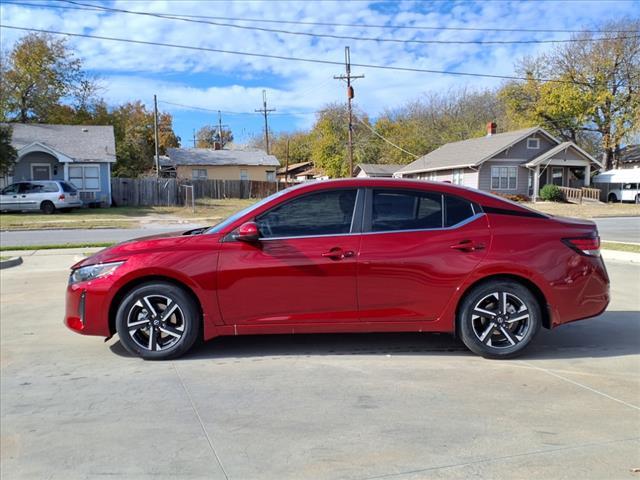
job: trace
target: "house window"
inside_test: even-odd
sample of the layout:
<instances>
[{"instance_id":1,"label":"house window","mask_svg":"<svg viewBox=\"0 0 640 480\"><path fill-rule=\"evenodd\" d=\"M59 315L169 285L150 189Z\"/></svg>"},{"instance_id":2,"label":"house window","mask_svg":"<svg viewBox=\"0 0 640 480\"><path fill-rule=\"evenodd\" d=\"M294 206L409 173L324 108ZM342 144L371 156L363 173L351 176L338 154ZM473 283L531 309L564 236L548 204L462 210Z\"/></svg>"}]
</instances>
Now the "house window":
<instances>
[{"instance_id":1,"label":"house window","mask_svg":"<svg viewBox=\"0 0 640 480\"><path fill-rule=\"evenodd\" d=\"M540 139L538 138L528 138L527 141L527 149L534 149L536 150L540 148Z\"/></svg>"},{"instance_id":2,"label":"house window","mask_svg":"<svg viewBox=\"0 0 640 480\"><path fill-rule=\"evenodd\" d=\"M240 180L243 181L247 181L248 179L248 171L245 169L241 169L240 172Z\"/></svg>"},{"instance_id":3,"label":"house window","mask_svg":"<svg viewBox=\"0 0 640 480\"><path fill-rule=\"evenodd\" d=\"M463 169L457 169L453 170L453 184L460 185L464 184L463 183Z\"/></svg>"},{"instance_id":4,"label":"house window","mask_svg":"<svg viewBox=\"0 0 640 480\"><path fill-rule=\"evenodd\" d=\"M269 182L275 182L276 180L276 172L274 171L267 171L266 174L266 180Z\"/></svg>"},{"instance_id":5,"label":"house window","mask_svg":"<svg viewBox=\"0 0 640 480\"><path fill-rule=\"evenodd\" d=\"M501 166L493 166L491 169L491 190L513 190L517 189L517 167L513 166L509 166L505 167Z\"/></svg>"},{"instance_id":6,"label":"house window","mask_svg":"<svg viewBox=\"0 0 640 480\"><path fill-rule=\"evenodd\" d=\"M208 177L207 169L192 169L192 179L194 180L198 180L207 179Z\"/></svg>"},{"instance_id":7,"label":"house window","mask_svg":"<svg viewBox=\"0 0 640 480\"><path fill-rule=\"evenodd\" d=\"M551 173L552 175L552 183L555 185L559 186L563 186L564 182L564 171L563 167L552 167Z\"/></svg>"},{"instance_id":8,"label":"house window","mask_svg":"<svg viewBox=\"0 0 640 480\"><path fill-rule=\"evenodd\" d=\"M95 191L100 190L100 169L99 165L73 165L69 167L69 180L78 190L85 191Z\"/></svg>"}]
</instances>

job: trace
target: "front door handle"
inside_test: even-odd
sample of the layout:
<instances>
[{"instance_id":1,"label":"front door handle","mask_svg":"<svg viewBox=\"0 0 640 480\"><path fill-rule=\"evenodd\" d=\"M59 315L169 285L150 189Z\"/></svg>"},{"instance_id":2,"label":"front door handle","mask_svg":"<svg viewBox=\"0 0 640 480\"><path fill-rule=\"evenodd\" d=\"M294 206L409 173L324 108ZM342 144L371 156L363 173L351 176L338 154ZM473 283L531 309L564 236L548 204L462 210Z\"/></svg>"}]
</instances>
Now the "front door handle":
<instances>
[{"instance_id":1,"label":"front door handle","mask_svg":"<svg viewBox=\"0 0 640 480\"><path fill-rule=\"evenodd\" d=\"M484 249L485 245L482 243L477 243L470 240L464 240L460 242L451 246L450 248L461 251L466 252L472 252Z\"/></svg>"},{"instance_id":2,"label":"front door handle","mask_svg":"<svg viewBox=\"0 0 640 480\"><path fill-rule=\"evenodd\" d=\"M353 257L355 254L355 252L350 250L345 251L338 247L333 247L330 251L322 253L321 256L327 258L334 260L341 260L345 258Z\"/></svg>"}]
</instances>

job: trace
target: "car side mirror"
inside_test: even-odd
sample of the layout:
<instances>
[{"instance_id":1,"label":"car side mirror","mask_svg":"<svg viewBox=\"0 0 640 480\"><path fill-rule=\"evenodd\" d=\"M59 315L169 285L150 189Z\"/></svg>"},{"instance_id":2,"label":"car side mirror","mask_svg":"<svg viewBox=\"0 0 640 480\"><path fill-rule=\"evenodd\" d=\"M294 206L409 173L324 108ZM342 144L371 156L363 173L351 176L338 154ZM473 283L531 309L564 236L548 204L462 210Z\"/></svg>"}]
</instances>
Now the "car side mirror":
<instances>
[{"instance_id":1,"label":"car side mirror","mask_svg":"<svg viewBox=\"0 0 640 480\"><path fill-rule=\"evenodd\" d=\"M239 227L236 234L234 236L235 239L239 241L250 242L250 243L259 241L260 235L258 225L254 222L246 222Z\"/></svg>"}]
</instances>

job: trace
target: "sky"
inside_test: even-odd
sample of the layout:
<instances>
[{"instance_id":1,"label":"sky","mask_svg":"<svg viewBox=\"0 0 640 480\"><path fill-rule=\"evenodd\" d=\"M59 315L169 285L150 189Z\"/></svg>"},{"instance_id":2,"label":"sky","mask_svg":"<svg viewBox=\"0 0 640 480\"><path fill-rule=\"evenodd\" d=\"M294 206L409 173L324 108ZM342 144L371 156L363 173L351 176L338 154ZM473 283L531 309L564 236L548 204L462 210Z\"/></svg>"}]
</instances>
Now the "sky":
<instances>
[{"instance_id":1,"label":"sky","mask_svg":"<svg viewBox=\"0 0 640 480\"><path fill-rule=\"evenodd\" d=\"M361 37L409 40L465 41L476 40L554 40L570 38L571 33L436 30L443 27L568 30L599 27L601 22L640 15L640 0L616 1L436 1L429 2L331 1L128 1L57 0L0 0L0 25L4 25L260 54L344 62L344 46L350 46L352 63L498 75L514 75L514 62L526 55L535 55L554 48L552 44L431 44L370 41ZM192 146L193 131L206 124L217 123L220 109L223 123L231 128L238 144L263 133L264 118L253 111L262 107L262 90L266 90L269 108L277 109L269 117L270 130L278 132L310 128L316 112L328 103L346 101L345 83L332 77L344 73L344 66L313 63L84 38L69 37L68 43L77 53L89 73L100 78L101 94L110 106L139 99L150 108L156 93L160 110L173 114L175 131L182 139L182 146ZM426 95L461 88L479 89L500 86L501 79L352 67L352 74L366 76L355 81L355 106L372 117ZM201 18L196 20L248 27L356 37L349 39L296 35L101 10L75 10L79 3L117 9L177 16L182 15L226 17L240 20ZM0 47L7 52L25 32L1 28ZM356 25L352 26L289 24L256 22L255 19Z\"/></svg>"}]
</instances>

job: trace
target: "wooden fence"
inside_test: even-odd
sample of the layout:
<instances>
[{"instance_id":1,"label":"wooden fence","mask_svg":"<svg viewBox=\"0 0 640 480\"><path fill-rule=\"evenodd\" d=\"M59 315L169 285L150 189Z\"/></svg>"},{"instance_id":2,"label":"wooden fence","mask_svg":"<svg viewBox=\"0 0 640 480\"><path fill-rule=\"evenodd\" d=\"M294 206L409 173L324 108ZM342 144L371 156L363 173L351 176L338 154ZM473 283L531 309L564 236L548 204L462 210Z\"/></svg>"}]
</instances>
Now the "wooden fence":
<instances>
[{"instance_id":1,"label":"wooden fence","mask_svg":"<svg viewBox=\"0 0 640 480\"><path fill-rule=\"evenodd\" d=\"M169 178L111 178L111 184L112 198L114 206L181 206L191 202L190 189L184 186L192 186L196 204L199 200L210 199L237 198L241 199L252 198L262 198L274 193L279 189L287 188L285 184L273 182L236 180L192 180Z\"/></svg>"}]
</instances>

